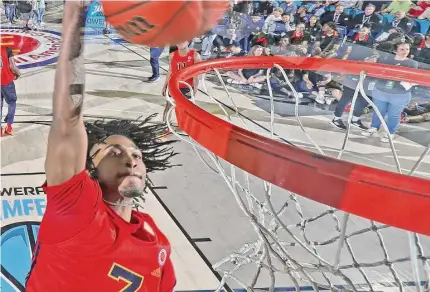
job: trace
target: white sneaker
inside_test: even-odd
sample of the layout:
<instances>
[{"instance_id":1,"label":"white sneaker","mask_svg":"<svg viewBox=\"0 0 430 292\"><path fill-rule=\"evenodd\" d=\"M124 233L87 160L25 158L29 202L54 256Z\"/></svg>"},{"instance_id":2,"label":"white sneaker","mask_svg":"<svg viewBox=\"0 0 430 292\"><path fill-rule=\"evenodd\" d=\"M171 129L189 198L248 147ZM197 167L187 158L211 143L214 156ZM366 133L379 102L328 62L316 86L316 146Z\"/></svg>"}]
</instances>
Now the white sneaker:
<instances>
[{"instance_id":1,"label":"white sneaker","mask_svg":"<svg viewBox=\"0 0 430 292\"><path fill-rule=\"evenodd\" d=\"M376 128L369 128L368 130L361 132L361 135L365 137L370 137L378 133L378 129Z\"/></svg>"},{"instance_id":2,"label":"white sneaker","mask_svg":"<svg viewBox=\"0 0 430 292\"><path fill-rule=\"evenodd\" d=\"M320 104L325 104L325 99L324 95L322 95L318 94L315 100L315 102L319 103Z\"/></svg>"},{"instance_id":3,"label":"white sneaker","mask_svg":"<svg viewBox=\"0 0 430 292\"><path fill-rule=\"evenodd\" d=\"M389 143L389 138L390 136L393 141L394 137L394 134L390 134L390 135L386 133L385 133L381 136L380 141L383 143Z\"/></svg>"}]
</instances>

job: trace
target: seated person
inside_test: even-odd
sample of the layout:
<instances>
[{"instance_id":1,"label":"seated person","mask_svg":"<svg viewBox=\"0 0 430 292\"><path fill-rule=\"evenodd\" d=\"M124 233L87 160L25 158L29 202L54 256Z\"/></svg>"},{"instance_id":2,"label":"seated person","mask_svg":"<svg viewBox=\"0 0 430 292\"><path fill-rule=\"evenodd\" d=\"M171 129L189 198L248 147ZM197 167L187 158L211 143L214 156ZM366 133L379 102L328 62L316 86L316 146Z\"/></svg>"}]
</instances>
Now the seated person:
<instances>
[{"instance_id":1,"label":"seated person","mask_svg":"<svg viewBox=\"0 0 430 292\"><path fill-rule=\"evenodd\" d=\"M310 41L310 37L309 33L305 30L305 24L303 23L298 23L295 28L295 30L288 32L287 35L289 37L291 46L292 45L299 46L307 46Z\"/></svg>"},{"instance_id":2,"label":"seated person","mask_svg":"<svg viewBox=\"0 0 430 292\"><path fill-rule=\"evenodd\" d=\"M256 69L252 68L248 68L244 69L239 69L237 73L232 71L227 72L226 75L231 78L227 80L228 83L239 84L249 84L257 88L262 88L262 82L266 81L266 76L263 69L257 68ZM263 46L255 46L251 48L251 49L248 55L251 56L263 56Z\"/></svg>"},{"instance_id":3,"label":"seated person","mask_svg":"<svg viewBox=\"0 0 430 292\"><path fill-rule=\"evenodd\" d=\"M415 5L414 3L411 7L408 13L408 16L419 19L430 19L430 1L426 0L421 0Z\"/></svg>"},{"instance_id":4,"label":"seated person","mask_svg":"<svg viewBox=\"0 0 430 292\"><path fill-rule=\"evenodd\" d=\"M329 105L335 100L340 100L343 90L342 86L338 83L332 80L333 76L330 72L314 71L306 71L302 73L302 80L298 83L297 87L299 92L303 92L308 93L316 97L315 101L320 104L325 104Z\"/></svg>"},{"instance_id":5,"label":"seated person","mask_svg":"<svg viewBox=\"0 0 430 292\"><path fill-rule=\"evenodd\" d=\"M294 25L295 24L291 23L291 18L289 14L282 14L282 20L280 21L274 21L268 28L268 33L271 34L278 36L282 36L291 31L294 29Z\"/></svg>"},{"instance_id":6,"label":"seated person","mask_svg":"<svg viewBox=\"0 0 430 292\"><path fill-rule=\"evenodd\" d=\"M289 56L289 52L290 42L289 38L286 34L285 36L281 37L278 43L279 44L274 45L270 47L272 56L273 55L276 55Z\"/></svg>"},{"instance_id":7,"label":"seated person","mask_svg":"<svg viewBox=\"0 0 430 292\"><path fill-rule=\"evenodd\" d=\"M253 35L262 31L264 24L264 20L262 16L258 14L257 15L247 16L246 17L242 27L238 28L242 32L242 36L240 40L240 43L244 51L247 52L248 50L249 44Z\"/></svg>"},{"instance_id":8,"label":"seated person","mask_svg":"<svg viewBox=\"0 0 430 292\"><path fill-rule=\"evenodd\" d=\"M320 20L321 24L324 24L329 22L333 22L337 25L343 26L347 26L349 20L349 16L344 13L344 7L341 5L337 5L335 9L335 11L328 11L321 15Z\"/></svg>"},{"instance_id":9,"label":"seated person","mask_svg":"<svg viewBox=\"0 0 430 292\"><path fill-rule=\"evenodd\" d=\"M229 46L226 47L226 52L229 53L225 56L226 58L231 57L238 57L245 56L246 54L242 49L240 43L236 41L232 42Z\"/></svg>"},{"instance_id":10,"label":"seated person","mask_svg":"<svg viewBox=\"0 0 430 292\"><path fill-rule=\"evenodd\" d=\"M269 27L271 27L275 21L282 21L283 8L276 7L275 9L274 7L273 13L266 18L263 28L262 32L268 33L269 31Z\"/></svg>"},{"instance_id":11,"label":"seated person","mask_svg":"<svg viewBox=\"0 0 430 292\"><path fill-rule=\"evenodd\" d=\"M342 39L339 38L339 34L337 30L337 25L333 22L328 22L323 25L321 33L317 36L316 41L314 45L313 53L311 54L318 56L326 58L331 58L336 56L342 42Z\"/></svg>"},{"instance_id":12,"label":"seated person","mask_svg":"<svg viewBox=\"0 0 430 292\"><path fill-rule=\"evenodd\" d=\"M294 95L291 88L285 80L285 78L281 70L275 67L276 68L272 68L271 73L271 77L269 80L270 84L274 93L283 93L288 98L294 98ZM289 81L293 87L296 82L295 77L295 70L291 69L284 69L284 72ZM297 93L298 98L302 98L303 97L303 93Z\"/></svg>"},{"instance_id":13,"label":"seated person","mask_svg":"<svg viewBox=\"0 0 430 292\"><path fill-rule=\"evenodd\" d=\"M326 9L325 5L325 1L321 1L321 0L319 1L315 1L315 3L311 5L308 9L308 13L309 13L317 17L319 17L326 12L325 8Z\"/></svg>"},{"instance_id":14,"label":"seated person","mask_svg":"<svg viewBox=\"0 0 430 292\"><path fill-rule=\"evenodd\" d=\"M343 46L346 47L346 51L342 58L346 60L347 59L353 60L362 61L367 57L373 48L374 40L368 27L362 27L359 32L356 33L350 37L347 38L347 43Z\"/></svg>"},{"instance_id":15,"label":"seated person","mask_svg":"<svg viewBox=\"0 0 430 292\"><path fill-rule=\"evenodd\" d=\"M413 47L412 52L413 59L418 62L419 62L419 68L423 69L430 70L430 31L429 31L426 36L422 39L418 45Z\"/></svg>"},{"instance_id":16,"label":"seated person","mask_svg":"<svg viewBox=\"0 0 430 292\"><path fill-rule=\"evenodd\" d=\"M265 17L272 14L274 10L274 6L272 1L270 0L266 0L262 1L255 1L253 2L254 8L254 14L259 14Z\"/></svg>"},{"instance_id":17,"label":"seated person","mask_svg":"<svg viewBox=\"0 0 430 292\"><path fill-rule=\"evenodd\" d=\"M414 27L414 20L407 17L406 18L406 13L400 11L395 13L395 18L392 22L388 22L383 28L384 33L376 39L379 41L386 39L390 34L397 32L401 32L404 34L409 34L412 30Z\"/></svg>"},{"instance_id":18,"label":"seated person","mask_svg":"<svg viewBox=\"0 0 430 292\"><path fill-rule=\"evenodd\" d=\"M410 9L412 5L413 4L411 0L392 0L391 4L389 6L382 10L381 11L382 14L387 13L391 14L395 14L398 12L402 12L406 14Z\"/></svg>"},{"instance_id":19,"label":"seated person","mask_svg":"<svg viewBox=\"0 0 430 292\"><path fill-rule=\"evenodd\" d=\"M285 0L281 3L280 3L279 7L283 9L283 13L285 13L289 15L294 15L297 11L297 6L294 2L294 0Z\"/></svg>"},{"instance_id":20,"label":"seated person","mask_svg":"<svg viewBox=\"0 0 430 292\"><path fill-rule=\"evenodd\" d=\"M322 29L322 27L320 23L319 22L318 17L314 15L315 16L311 16L309 20L309 24L308 22L305 27L305 31L309 33L310 38L310 42L312 42L316 40L316 38L320 33Z\"/></svg>"},{"instance_id":21,"label":"seated person","mask_svg":"<svg viewBox=\"0 0 430 292\"><path fill-rule=\"evenodd\" d=\"M371 32L375 35L382 30L383 23L383 19L381 15L376 14L375 9L376 9L375 5L370 3L365 8L364 13L354 16L348 23L348 28L351 29L357 28L358 29L364 26L369 28Z\"/></svg>"},{"instance_id":22,"label":"seated person","mask_svg":"<svg viewBox=\"0 0 430 292\"><path fill-rule=\"evenodd\" d=\"M359 1L357 0L340 0L339 3L341 5L346 9L350 8L352 9L356 8Z\"/></svg>"},{"instance_id":23,"label":"seated person","mask_svg":"<svg viewBox=\"0 0 430 292\"><path fill-rule=\"evenodd\" d=\"M301 5L298 9L296 14L294 16L294 22L296 25L300 23L307 23L309 19L310 15L309 16L307 12L308 6L306 5Z\"/></svg>"}]
</instances>

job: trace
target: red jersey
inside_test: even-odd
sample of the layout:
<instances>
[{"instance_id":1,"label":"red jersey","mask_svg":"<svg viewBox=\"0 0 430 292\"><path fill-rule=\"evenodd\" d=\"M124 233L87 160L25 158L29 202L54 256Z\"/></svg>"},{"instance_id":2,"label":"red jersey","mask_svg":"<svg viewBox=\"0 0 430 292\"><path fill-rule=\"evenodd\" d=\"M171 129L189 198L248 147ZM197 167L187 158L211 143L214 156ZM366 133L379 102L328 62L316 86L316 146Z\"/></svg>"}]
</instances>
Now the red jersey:
<instances>
[{"instance_id":1,"label":"red jersey","mask_svg":"<svg viewBox=\"0 0 430 292\"><path fill-rule=\"evenodd\" d=\"M1 72L1 77L0 81L2 86L10 84L15 78L15 74L11 71L9 63L9 58L13 57L13 53L11 49L7 47L3 46L1 46L1 58L0 62Z\"/></svg>"},{"instance_id":2,"label":"red jersey","mask_svg":"<svg viewBox=\"0 0 430 292\"><path fill-rule=\"evenodd\" d=\"M179 50L174 51L172 56L171 65L170 63L172 73L176 73L180 71L182 69L189 66L193 65L195 62L194 58L196 51L191 49L190 49L188 53L186 55L182 56L179 54ZM194 87L194 82L193 78L184 81L187 82L190 86ZM185 85L180 83L179 88L189 88Z\"/></svg>"},{"instance_id":3,"label":"red jersey","mask_svg":"<svg viewBox=\"0 0 430 292\"><path fill-rule=\"evenodd\" d=\"M173 266L170 259L171 249L168 240L157 227L149 215L133 211L131 223L126 222L113 210L103 202L101 190L98 182L90 178L85 170L61 185L55 186L43 187L48 199L46 210L40 228L32 265L26 285L26 292L45 292L52 291L71 292L116 291L133 292L137 291L146 292L172 292L176 282Z\"/></svg>"}]
</instances>

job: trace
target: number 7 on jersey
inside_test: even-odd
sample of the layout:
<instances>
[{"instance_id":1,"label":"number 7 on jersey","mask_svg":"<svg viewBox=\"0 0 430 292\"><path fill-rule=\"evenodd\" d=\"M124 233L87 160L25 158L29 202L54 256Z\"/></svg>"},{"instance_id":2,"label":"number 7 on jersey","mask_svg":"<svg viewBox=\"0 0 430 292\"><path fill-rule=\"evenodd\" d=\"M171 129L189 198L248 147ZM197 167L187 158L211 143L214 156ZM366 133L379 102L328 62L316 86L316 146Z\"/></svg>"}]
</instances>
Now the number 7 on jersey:
<instances>
[{"instance_id":1,"label":"number 7 on jersey","mask_svg":"<svg viewBox=\"0 0 430 292\"><path fill-rule=\"evenodd\" d=\"M144 277L120 265L114 262L108 274L109 277L117 281L123 280L122 281L126 282L126 284L123 289L120 290L120 292L135 292L139 290L142 286L143 284Z\"/></svg>"}]
</instances>

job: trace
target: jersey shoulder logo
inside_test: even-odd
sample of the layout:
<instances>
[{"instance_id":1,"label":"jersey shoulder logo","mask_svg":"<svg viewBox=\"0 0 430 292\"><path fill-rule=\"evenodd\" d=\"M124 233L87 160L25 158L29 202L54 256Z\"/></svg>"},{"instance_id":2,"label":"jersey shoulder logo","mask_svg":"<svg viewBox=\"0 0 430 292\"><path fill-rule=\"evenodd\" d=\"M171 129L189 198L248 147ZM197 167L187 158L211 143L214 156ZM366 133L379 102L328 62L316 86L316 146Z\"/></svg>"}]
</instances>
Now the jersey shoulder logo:
<instances>
[{"instance_id":1,"label":"jersey shoulder logo","mask_svg":"<svg viewBox=\"0 0 430 292\"><path fill-rule=\"evenodd\" d=\"M164 248L162 249L161 249L158 255L158 262L160 266L163 266L165 263L167 259L167 252Z\"/></svg>"}]
</instances>

